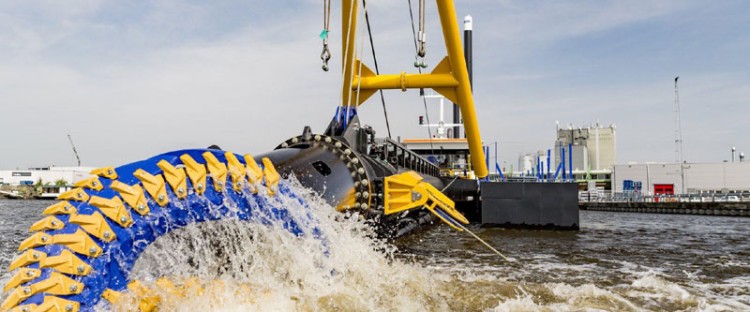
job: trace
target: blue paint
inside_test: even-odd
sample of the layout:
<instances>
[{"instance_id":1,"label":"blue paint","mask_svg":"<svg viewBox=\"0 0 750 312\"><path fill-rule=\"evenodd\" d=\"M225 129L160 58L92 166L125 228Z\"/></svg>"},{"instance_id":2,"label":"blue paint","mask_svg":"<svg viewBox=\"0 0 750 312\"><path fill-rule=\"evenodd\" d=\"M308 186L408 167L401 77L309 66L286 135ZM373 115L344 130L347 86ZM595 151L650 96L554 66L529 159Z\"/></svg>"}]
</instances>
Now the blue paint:
<instances>
[{"instance_id":1,"label":"blue paint","mask_svg":"<svg viewBox=\"0 0 750 312\"><path fill-rule=\"evenodd\" d=\"M568 148L569 172L569 177L572 183L573 180L574 182L573 170L572 151L573 153L572 147L572 143L570 143Z\"/></svg>"},{"instance_id":2,"label":"blue paint","mask_svg":"<svg viewBox=\"0 0 750 312\"><path fill-rule=\"evenodd\" d=\"M542 178L542 166L541 159L539 155L537 155L536 158L536 176L538 181L540 181Z\"/></svg>"},{"instance_id":3,"label":"blue paint","mask_svg":"<svg viewBox=\"0 0 750 312\"><path fill-rule=\"evenodd\" d=\"M565 148L561 146L561 158L560 158L562 173L562 179L564 182L567 178L566 173L565 162L566 164L565 158L566 160L565 153Z\"/></svg>"},{"instance_id":4,"label":"blue paint","mask_svg":"<svg viewBox=\"0 0 750 312\"><path fill-rule=\"evenodd\" d=\"M340 132L344 130L348 125L353 118L358 114L356 108L349 106L339 106L336 110L334 117L334 124L338 126L335 132Z\"/></svg>"},{"instance_id":5,"label":"blue paint","mask_svg":"<svg viewBox=\"0 0 750 312\"><path fill-rule=\"evenodd\" d=\"M495 164L496 170L498 173L502 181L505 181L505 177L501 169L501 168L497 162Z\"/></svg>"},{"instance_id":6,"label":"blue paint","mask_svg":"<svg viewBox=\"0 0 750 312\"><path fill-rule=\"evenodd\" d=\"M551 151L549 148L547 151L547 161L546 166L547 164L546 176L548 182L550 179L550 165L551 155Z\"/></svg>"},{"instance_id":7,"label":"blue paint","mask_svg":"<svg viewBox=\"0 0 750 312\"><path fill-rule=\"evenodd\" d=\"M553 181L556 181L563 166L563 163L562 163L558 164L558 165L553 178Z\"/></svg>"}]
</instances>

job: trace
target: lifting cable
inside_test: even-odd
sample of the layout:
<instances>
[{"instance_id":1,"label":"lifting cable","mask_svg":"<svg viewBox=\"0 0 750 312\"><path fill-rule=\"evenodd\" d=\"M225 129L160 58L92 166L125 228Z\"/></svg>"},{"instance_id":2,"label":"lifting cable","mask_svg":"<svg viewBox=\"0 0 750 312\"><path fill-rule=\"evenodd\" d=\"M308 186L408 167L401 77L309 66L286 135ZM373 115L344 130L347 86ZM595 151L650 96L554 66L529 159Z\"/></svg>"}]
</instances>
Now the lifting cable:
<instances>
[{"instance_id":1,"label":"lifting cable","mask_svg":"<svg viewBox=\"0 0 750 312\"><path fill-rule=\"evenodd\" d=\"M358 79L357 82L356 98L354 104L356 106L360 103L361 85L361 79ZM362 77L362 73L363 63L362 61L358 61L359 65L357 71L357 77ZM362 38L360 44L359 55L363 55L364 43L364 38ZM360 27L364 28L364 24ZM355 49L355 55L357 54ZM363 12L366 14L366 11ZM354 73L351 75L354 76ZM348 117L348 113L347 111L347 115Z\"/></svg>"},{"instance_id":2,"label":"lifting cable","mask_svg":"<svg viewBox=\"0 0 750 312\"><path fill-rule=\"evenodd\" d=\"M425 20L426 16L425 11L425 0L419 0L419 28L418 35L416 39L418 41L417 56L417 60L414 66L422 68L426 68L427 66L425 58L426 54L426 43Z\"/></svg>"},{"instance_id":3,"label":"lifting cable","mask_svg":"<svg viewBox=\"0 0 750 312\"><path fill-rule=\"evenodd\" d=\"M431 153L434 154L434 150L430 125L431 124L428 110L425 96L423 87L420 91L420 96L422 97L427 121L428 125L427 127L429 140L430 144ZM413 35L415 50L419 53L418 43L414 20L412 7L411 0L408 0L410 17L411 19L411 26ZM421 75L422 71L422 67L417 65L419 62L419 56L415 54L415 65ZM424 0L420 0L422 5ZM420 9L424 9L423 5Z\"/></svg>"},{"instance_id":4,"label":"lifting cable","mask_svg":"<svg viewBox=\"0 0 750 312\"><path fill-rule=\"evenodd\" d=\"M375 71L379 76L379 68L373 41L373 38L370 25L369 16L366 5L366 0L362 0L364 13L368 32L371 49L374 63ZM379 92L382 104L386 125L388 133L388 138L390 139L392 138L389 123L389 119L387 113L386 104L384 98L384 94L382 89L379 89Z\"/></svg>"},{"instance_id":5,"label":"lifting cable","mask_svg":"<svg viewBox=\"0 0 750 312\"><path fill-rule=\"evenodd\" d=\"M319 37L323 40L323 49L321 53L320 57L323 63L322 68L324 71L328 71L329 67L328 63L331 57L330 51L328 47L328 39L330 19L330 0L323 0L323 29Z\"/></svg>"},{"instance_id":6,"label":"lifting cable","mask_svg":"<svg viewBox=\"0 0 750 312\"><path fill-rule=\"evenodd\" d=\"M344 129L346 129L346 123L348 120L351 110L351 106L354 105L356 110L358 106L360 99L361 83L361 79L358 80L355 99L354 103L351 103L351 98L347 103L345 116L345 120ZM351 71L350 77L348 77L349 81L352 81L355 75L361 77L363 63L360 60L358 68L356 74L353 67ZM361 33L364 29L364 25L357 25L363 28L359 30L355 29L354 38L356 41L356 34ZM360 44L360 48L359 55L361 55L364 47L364 38L362 38ZM354 54L354 59L356 59L357 52L355 47L352 53ZM357 0L352 0L355 5ZM348 31L351 31L351 24ZM352 15L350 12L350 22ZM347 44L349 41L347 38ZM353 43L356 44L356 42ZM348 52L348 46L347 49Z\"/></svg>"},{"instance_id":7,"label":"lifting cable","mask_svg":"<svg viewBox=\"0 0 750 312\"><path fill-rule=\"evenodd\" d=\"M410 13L412 30L414 41L415 49L417 53L416 58L415 65L418 69L420 74L422 73L422 68L426 68L427 66L424 58L426 54L425 46L426 42L424 29L425 25L425 0L419 0L420 9L419 14L419 38L417 37L417 33L415 28L411 0L408 0ZM472 236L507 262L516 262L516 260L512 258L508 258L481 238L458 222L454 223ZM423 100L428 126L428 134L430 137L430 145L433 155L434 153L434 148L432 142L432 137L430 129L430 120L425 97L424 96L424 89L420 89L420 94ZM454 183L458 179L457 175L442 191L444 191Z\"/></svg>"}]
</instances>

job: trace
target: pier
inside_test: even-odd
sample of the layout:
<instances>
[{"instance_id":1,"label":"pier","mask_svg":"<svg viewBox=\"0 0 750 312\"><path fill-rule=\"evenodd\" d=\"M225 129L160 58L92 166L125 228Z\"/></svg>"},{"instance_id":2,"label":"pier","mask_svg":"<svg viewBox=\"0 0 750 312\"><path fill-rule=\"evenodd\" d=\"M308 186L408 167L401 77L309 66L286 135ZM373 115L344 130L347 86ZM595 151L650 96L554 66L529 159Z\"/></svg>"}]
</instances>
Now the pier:
<instances>
[{"instance_id":1,"label":"pier","mask_svg":"<svg viewBox=\"0 0 750 312\"><path fill-rule=\"evenodd\" d=\"M727 216L750 217L750 203L746 202L643 202L580 202L578 207L582 210L617 212L648 213L667 214L701 215L720 216Z\"/></svg>"}]
</instances>

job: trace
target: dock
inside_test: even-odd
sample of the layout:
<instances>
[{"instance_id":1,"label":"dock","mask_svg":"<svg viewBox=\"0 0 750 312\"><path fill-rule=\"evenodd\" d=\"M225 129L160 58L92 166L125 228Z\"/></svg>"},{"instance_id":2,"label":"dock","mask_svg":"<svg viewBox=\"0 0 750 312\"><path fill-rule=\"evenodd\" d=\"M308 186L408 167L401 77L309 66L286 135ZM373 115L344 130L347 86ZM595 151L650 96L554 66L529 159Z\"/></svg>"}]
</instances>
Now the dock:
<instances>
[{"instance_id":1,"label":"dock","mask_svg":"<svg viewBox=\"0 0 750 312\"><path fill-rule=\"evenodd\" d=\"M0 190L0 198L13 199L23 199L27 197L23 194L18 192L12 191L10 191Z\"/></svg>"},{"instance_id":2,"label":"dock","mask_svg":"<svg viewBox=\"0 0 750 312\"><path fill-rule=\"evenodd\" d=\"M725 216L750 217L750 203L746 202L643 202L580 202L579 205L580 210L616 212L645 213L668 214L698 215L717 216Z\"/></svg>"}]
</instances>

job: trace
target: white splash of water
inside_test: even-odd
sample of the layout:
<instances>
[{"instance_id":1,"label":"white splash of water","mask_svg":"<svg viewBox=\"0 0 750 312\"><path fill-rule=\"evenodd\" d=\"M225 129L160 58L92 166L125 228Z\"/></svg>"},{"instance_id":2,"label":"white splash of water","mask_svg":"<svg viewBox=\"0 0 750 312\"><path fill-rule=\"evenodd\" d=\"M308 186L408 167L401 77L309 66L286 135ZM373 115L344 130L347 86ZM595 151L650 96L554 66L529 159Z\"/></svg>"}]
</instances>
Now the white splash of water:
<instances>
[{"instance_id":1,"label":"white splash of water","mask_svg":"<svg viewBox=\"0 0 750 312\"><path fill-rule=\"evenodd\" d=\"M659 268L648 268L634 262L603 261L617 264L616 272L624 277L619 285L599 285L584 278L596 273L589 264L568 264L549 254L534 255L525 267L515 268L486 264L491 262L477 260L488 253L482 249L454 259L449 253L439 256L427 254L416 263L396 257L394 247L373 237L372 229L355 215L346 218L313 194L305 193L303 197L310 209L302 207L296 199L280 196L267 199L287 207L295 220L318 220L313 222L301 222L301 228L307 234L300 237L292 235L278 222L262 225L256 222L230 220L190 226L157 240L137 262L132 277L153 288L163 298L162 311L275 311L304 310L369 311L373 310L404 311L484 310L493 311L640 311L647 310L736 311L750 310L750 280L745 277L702 283L690 277L701 275L701 271L685 273L691 281L678 283ZM162 275L179 284L194 278L198 284L185 288L177 295L154 285ZM582 275L581 279L568 279L563 282L539 282L540 277L552 276L563 271ZM325 240L316 239L310 234L316 226ZM735 259L731 267L742 267L741 259ZM425 239L414 243L433 244L433 240ZM535 283L526 281L528 276L534 276ZM11 275L1 275L0 280L6 280ZM231 202L225 202L233 209Z\"/></svg>"},{"instance_id":2,"label":"white splash of water","mask_svg":"<svg viewBox=\"0 0 750 312\"><path fill-rule=\"evenodd\" d=\"M445 310L449 308L445 296L438 290L431 271L393 258L394 248L385 242L374 238L372 228L359 219L356 214L346 217L313 194L307 193L302 195L310 208L305 208L296 199L279 195L270 199L286 207L294 220L307 220L307 214L312 214L313 222L299 222L301 229L307 234L297 237L285 229L280 221L266 224L236 220L204 223L187 227L159 238L140 257L130 277L155 289L162 297L162 309L180 311L209 310L213 311L352 310L387 310L400 311ZM203 286L184 290L191 296L175 296L155 285L158 278L164 276L178 283L193 278ZM324 240L310 236L316 226Z\"/></svg>"},{"instance_id":3,"label":"white splash of water","mask_svg":"<svg viewBox=\"0 0 750 312\"><path fill-rule=\"evenodd\" d=\"M639 289L649 290L646 292L640 292L641 295L657 298L666 297L684 301L689 299L691 296L689 292L677 284L668 281L660 277L656 273L650 272L634 281L631 286L637 291Z\"/></svg>"}]
</instances>

